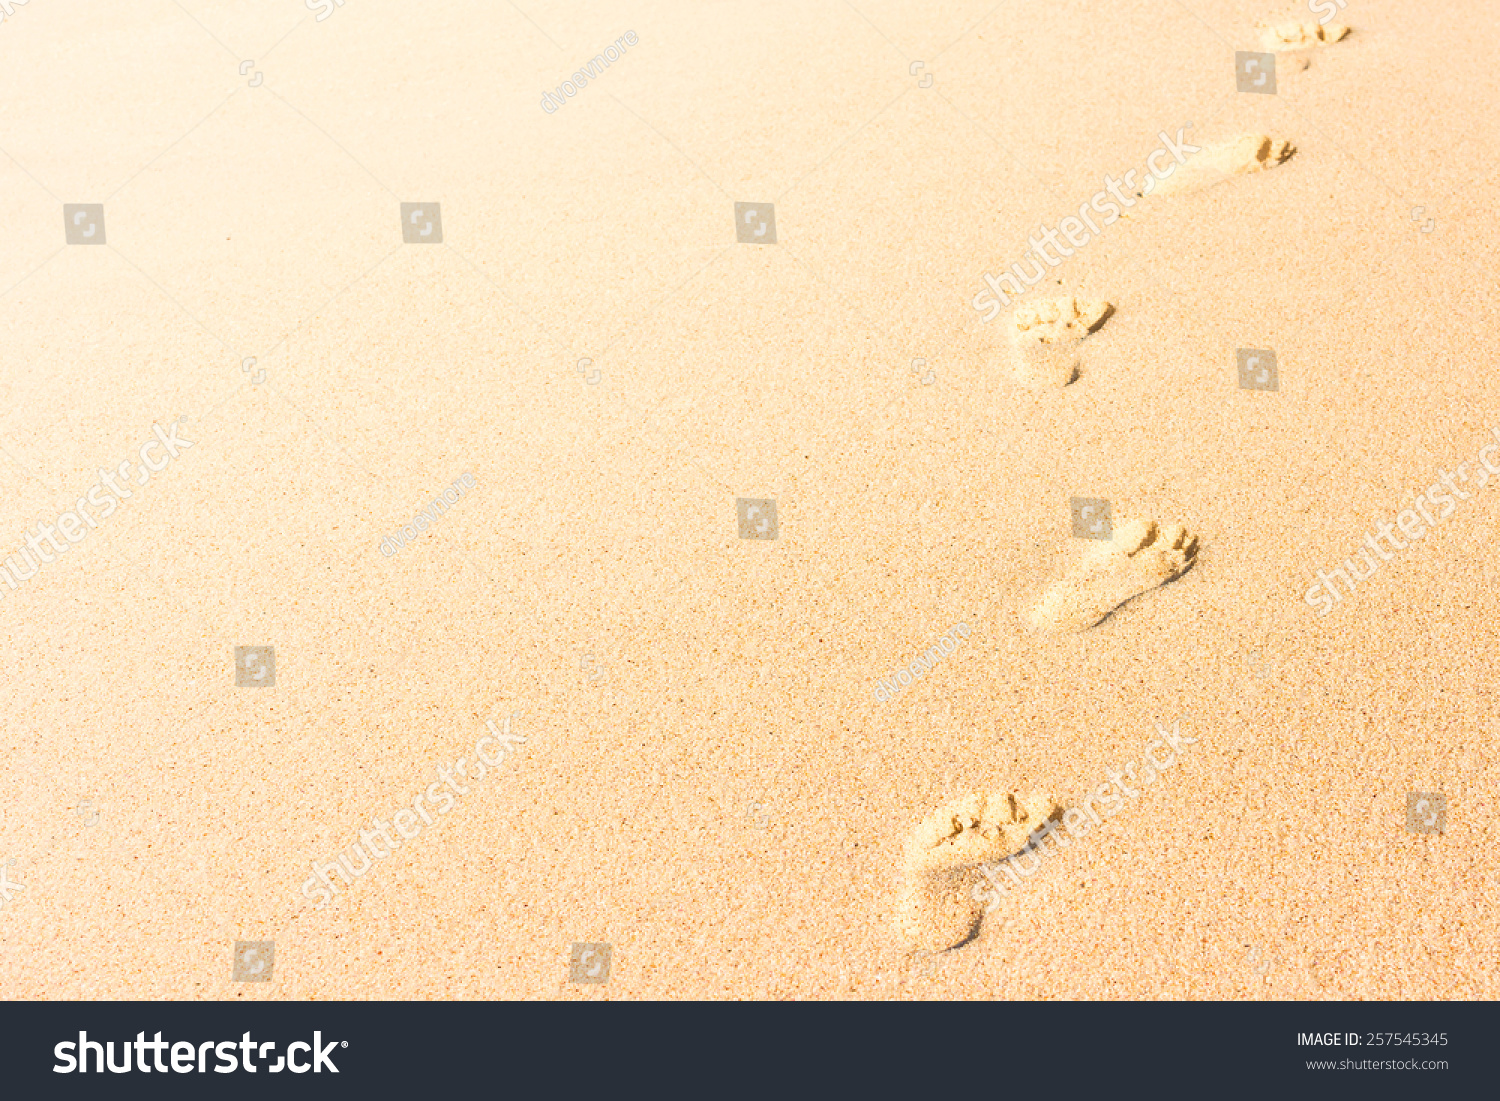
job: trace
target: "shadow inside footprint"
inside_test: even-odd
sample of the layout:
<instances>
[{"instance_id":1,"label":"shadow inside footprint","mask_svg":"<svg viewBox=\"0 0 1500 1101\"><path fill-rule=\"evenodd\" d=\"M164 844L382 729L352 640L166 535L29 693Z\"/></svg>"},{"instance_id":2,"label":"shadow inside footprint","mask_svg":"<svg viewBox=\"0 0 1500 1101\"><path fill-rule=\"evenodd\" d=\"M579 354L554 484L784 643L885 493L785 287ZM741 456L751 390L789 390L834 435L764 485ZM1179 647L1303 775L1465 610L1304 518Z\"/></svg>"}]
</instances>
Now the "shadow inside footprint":
<instances>
[{"instance_id":1,"label":"shadow inside footprint","mask_svg":"<svg viewBox=\"0 0 1500 1101\"><path fill-rule=\"evenodd\" d=\"M1035 829L1028 835L1025 843L1016 851L993 862L998 865L1035 853L1047 854L1042 844L1059 826L1068 807L1073 804L1069 801L1057 803L1043 821L1043 825ZM967 934L943 951L953 951L966 946L979 937L987 910L982 910L975 915ZM1038 867L1041 857L1037 855Z\"/></svg>"},{"instance_id":2,"label":"shadow inside footprint","mask_svg":"<svg viewBox=\"0 0 1500 1101\"><path fill-rule=\"evenodd\" d=\"M1182 579L1195 566L1197 558L1197 548L1195 544L1187 555L1185 563L1179 572L1154 588L1145 590L1125 599L1107 612L1099 619L1095 626L1103 625L1117 613L1131 605L1137 600L1158 589L1164 589Z\"/></svg>"},{"instance_id":3,"label":"shadow inside footprint","mask_svg":"<svg viewBox=\"0 0 1500 1101\"><path fill-rule=\"evenodd\" d=\"M921 821L908 836L899 907L908 938L915 947L937 953L970 942L976 934L983 914L972 888L979 867L1022 849L1030 842L1030 835L1060 812L1055 799L1039 794L1021 796L1003 791L986 794L971 792L943 804Z\"/></svg>"},{"instance_id":4,"label":"shadow inside footprint","mask_svg":"<svg viewBox=\"0 0 1500 1101\"><path fill-rule=\"evenodd\" d=\"M1179 578L1195 564L1200 541L1179 524L1158 525L1155 521L1133 520L1116 527L1108 540L1091 545L1062 577L1048 587L1026 616L1033 629L1056 631L1078 631L1094 627L1131 600Z\"/></svg>"},{"instance_id":5,"label":"shadow inside footprint","mask_svg":"<svg viewBox=\"0 0 1500 1101\"><path fill-rule=\"evenodd\" d=\"M1012 367L1015 379L1030 387L1049 388L1065 387L1078 378L1082 360L1082 346L1088 336L1098 330L1114 312L1113 304L1106 301L1082 301L1072 296L1055 299L1041 299L1019 306L1011 316Z\"/></svg>"}]
</instances>

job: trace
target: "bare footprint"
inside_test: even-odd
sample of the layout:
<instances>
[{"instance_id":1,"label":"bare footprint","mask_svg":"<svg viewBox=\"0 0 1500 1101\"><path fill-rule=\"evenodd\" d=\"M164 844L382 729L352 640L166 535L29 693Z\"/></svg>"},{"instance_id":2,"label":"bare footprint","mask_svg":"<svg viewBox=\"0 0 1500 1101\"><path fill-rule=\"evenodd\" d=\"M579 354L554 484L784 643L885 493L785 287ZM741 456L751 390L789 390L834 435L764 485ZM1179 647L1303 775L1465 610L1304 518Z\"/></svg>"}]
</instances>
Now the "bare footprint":
<instances>
[{"instance_id":1,"label":"bare footprint","mask_svg":"<svg viewBox=\"0 0 1500 1101\"><path fill-rule=\"evenodd\" d=\"M1081 631L1097 624L1123 603L1185 573L1195 561L1199 541L1177 523L1161 528L1153 521L1133 520L1114 529L1112 540L1092 543L1069 574L1052 584L1026 616L1032 629L1051 631Z\"/></svg>"},{"instance_id":2,"label":"bare footprint","mask_svg":"<svg viewBox=\"0 0 1500 1101\"><path fill-rule=\"evenodd\" d=\"M982 863L1003 859L1023 849L1031 833L1062 812L1059 803L1049 796L970 793L943 804L915 827L906 844L899 914L904 934L917 949L935 952L944 951L970 939L977 931L983 907L971 897L975 869Z\"/></svg>"},{"instance_id":3,"label":"bare footprint","mask_svg":"<svg viewBox=\"0 0 1500 1101\"><path fill-rule=\"evenodd\" d=\"M1114 309L1109 302L1081 302L1070 297L1052 300L1042 300L1019 306L1012 315L1012 336L1014 372L1017 379L1029 386L1054 388L1066 386L1076 378L1081 361L1080 345L1087 336L1098 328Z\"/></svg>"},{"instance_id":4,"label":"bare footprint","mask_svg":"<svg viewBox=\"0 0 1500 1101\"><path fill-rule=\"evenodd\" d=\"M1276 52L1302 49L1332 44L1342 40L1350 34L1351 28L1346 25L1334 23L1323 25L1316 23L1293 22L1279 25L1261 27L1261 40L1264 50Z\"/></svg>"},{"instance_id":5,"label":"bare footprint","mask_svg":"<svg viewBox=\"0 0 1500 1101\"><path fill-rule=\"evenodd\" d=\"M1295 152L1295 147L1289 142L1262 135L1246 135L1226 143L1205 147L1181 165L1166 180L1154 181L1149 197L1195 192L1217 184L1235 176L1260 172L1274 168L1288 160Z\"/></svg>"}]
</instances>

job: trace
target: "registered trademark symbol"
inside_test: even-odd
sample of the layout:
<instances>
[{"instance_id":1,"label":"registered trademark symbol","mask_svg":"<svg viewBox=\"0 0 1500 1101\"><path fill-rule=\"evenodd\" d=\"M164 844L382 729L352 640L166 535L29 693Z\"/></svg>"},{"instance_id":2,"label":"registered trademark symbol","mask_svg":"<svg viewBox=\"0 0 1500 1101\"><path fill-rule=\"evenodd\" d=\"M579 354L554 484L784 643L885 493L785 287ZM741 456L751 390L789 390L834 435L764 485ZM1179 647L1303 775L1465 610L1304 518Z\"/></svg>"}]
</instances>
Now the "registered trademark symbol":
<instances>
[{"instance_id":1,"label":"registered trademark symbol","mask_svg":"<svg viewBox=\"0 0 1500 1101\"><path fill-rule=\"evenodd\" d=\"M341 1042L341 1046L345 1048L349 1047L348 1046L348 1041L346 1040Z\"/></svg>"}]
</instances>

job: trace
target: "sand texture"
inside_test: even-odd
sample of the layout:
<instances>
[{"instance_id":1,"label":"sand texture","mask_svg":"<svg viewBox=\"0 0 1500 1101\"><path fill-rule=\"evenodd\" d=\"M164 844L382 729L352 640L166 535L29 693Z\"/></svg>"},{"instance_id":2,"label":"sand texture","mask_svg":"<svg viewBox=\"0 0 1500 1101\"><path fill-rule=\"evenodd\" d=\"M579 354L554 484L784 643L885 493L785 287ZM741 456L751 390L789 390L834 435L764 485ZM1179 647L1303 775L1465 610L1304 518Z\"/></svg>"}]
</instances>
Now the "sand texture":
<instances>
[{"instance_id":1,"label":"sand texture","mask_svg":"<svg viewBox=\"0 0 1500 1101\"><path fill-rule=\"evenodd\" d=\"M1500 649L1500 374L1495 368L1500 8L1490 0L1352 0L1332 18L1269 0L615 4L30 0L0 28L0 996L19 999L1493 999L1499 996L1496 657Z\"/></svg>"}]
</instances>

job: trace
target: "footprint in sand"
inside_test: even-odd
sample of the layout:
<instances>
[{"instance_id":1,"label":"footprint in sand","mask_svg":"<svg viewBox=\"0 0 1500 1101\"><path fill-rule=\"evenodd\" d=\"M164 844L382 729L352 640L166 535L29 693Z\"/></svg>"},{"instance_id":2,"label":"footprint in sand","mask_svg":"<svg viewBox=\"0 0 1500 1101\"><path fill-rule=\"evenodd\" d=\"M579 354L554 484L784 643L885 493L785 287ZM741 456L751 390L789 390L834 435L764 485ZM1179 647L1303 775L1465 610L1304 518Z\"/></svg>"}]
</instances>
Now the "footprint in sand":
<instances>
[{"instance_id":1,"label":"footprint in sand","mask_svg":"<svg viewBox=\"0 0 1500 1101\"><path fill-rule=\"evenodd\" d=\"M1032 629L1048 631L1079 631L1094 626L1122 604L1185 573L1195 561L1199 541L1177 523L1162 528L1152 521L1135 520L1116 527L1110 540L1093 543L1067 575L1050 585L1026 617Z\"/></svg>"},{"instance_id":2,"label":"footprint in sand","mask_svg":"<svg viewBox=\"0 0 1500 1101\"><path fill-rule=\"evenodd\" d=\"M1027 386L1053 388L1066 386L1076 378L1081 361L1080 346L1086 337L1100 326L1114 309L1109 302L1081 302L1069 297L1025 304L1017 308L1012 316L1012 336L1014 372L1017 379Z\"/></svg>"},{"instance_id":3,"label":"footprint in sand","mask_svg":"<svg viewBox=\"0 0 1500 1101\"><path fill-rule=\"evenodd\" d=\"M904 935L919 950L938 952L963 944L977 932L983 909L971 896L977 866L1001 859L1023 850L1031 834L1048 820L1061 816L1061 808L1054 798L1039 795L1021 796L1007 793L971 793L943 804L914 829L906 844L899 914Z\"/></svg>"},{"instance_id":4,"label":"footprint in sand","mask_svg":"<svg viewBox=\"0 0 1500 1101\"><path fill-rule=\"evenodd\" d=\"M1236 176L1269 170L1285 162L1295 153L1295 147L1290 142L1261 135L1246 135L1229 142L1206 147L1194 154L1167 179L1159 181L1149 176L1151 190L1139 193L1154 198L1165 195L1182 194L1198 191Z\"/></svg>"},{"instance_id":5,"label":"footprint in sand","mask_svg":"<svg viewBox=\"0 0 1500 1101\"><path fill-rule=\"evenodd\" d=\"M1296 50L1332 44L1342 40L1349 35L1351 28L1342 24L1327 24L1293 22L1279 25L1261 27L1261 43L1265 50L1274 52Z\"/></svg>"}]
</instances>

